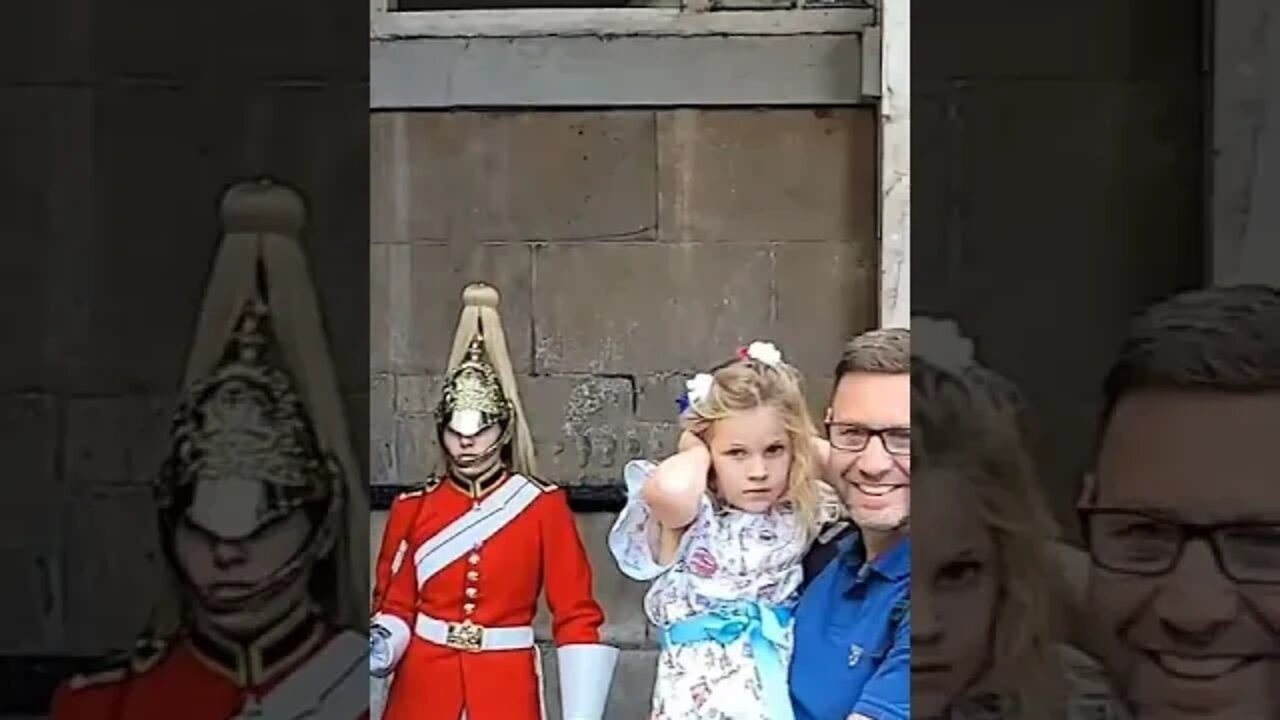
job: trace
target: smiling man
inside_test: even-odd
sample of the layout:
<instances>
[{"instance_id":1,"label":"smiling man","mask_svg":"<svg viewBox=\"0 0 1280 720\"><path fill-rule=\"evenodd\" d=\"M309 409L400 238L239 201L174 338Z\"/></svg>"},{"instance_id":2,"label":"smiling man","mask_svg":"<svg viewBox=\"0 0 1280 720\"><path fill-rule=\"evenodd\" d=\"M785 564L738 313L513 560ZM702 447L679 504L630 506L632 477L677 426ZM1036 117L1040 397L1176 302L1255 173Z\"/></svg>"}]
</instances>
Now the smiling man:
<instances>
[{"instance_id":1,"label":"smiling man","mask_svg":"<svg viewBox=\"0 0 1280 720\"><path fill-rule=\"evenodd\" d=\"M1276 484L1280 450L1280 292L1257 285L1189 292L1153 307L1135 321L1105 384L1106 410L1095 471L1087 484L1080 508L1092 563L1088 586L1088 606L1106 631L1106 660L1139 720L1274 718L1280 713L1275 687L1280 616L1280 488Z\"/></svg>"},{"instance_id":2,"label":"smiling man","mask_svg":"<svg viewBox=\"0 0 1280 720\"><path fill-rule=\"evenodd\" d=\"M827 416L827 477L840 495L856 528L819 556L835 555L807 565L813 575L796 610L795 650L789 675L796 720L827 720L831 719L906 720L909 715L910 679L910 632L909 609L910 551L909 531L911 455L910 416L910 333L904 329L871 330L851 340L835 370L836 384Z\"/></svg>"}]
</instances>

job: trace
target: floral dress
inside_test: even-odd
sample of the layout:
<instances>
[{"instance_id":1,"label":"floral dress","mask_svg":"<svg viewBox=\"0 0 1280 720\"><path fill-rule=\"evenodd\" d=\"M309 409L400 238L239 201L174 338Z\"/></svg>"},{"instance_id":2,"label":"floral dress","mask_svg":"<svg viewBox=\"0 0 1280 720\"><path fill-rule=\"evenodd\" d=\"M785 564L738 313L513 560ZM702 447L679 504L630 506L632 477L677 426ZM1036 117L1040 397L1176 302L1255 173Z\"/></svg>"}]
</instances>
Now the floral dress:
<instances>
[{"instance_id":1,"label":"floral dress","mask_svg":"<svg viewBox=\"0 0 1280 720\"><path fill-rule=\"evenodd\" d=\"M708 495L703 498L696 518L684 535L671 564L659 565L652 549L658 525L639 491L656 466L649 461L632 461L624 469L629 501L610 531L609 547L622 572L633 579L654 582L644 598L645 613L662 638L679 623L748 606L790 610L794 607L803 572L801 562L806 546L805 536L794 513L784 506L759 515L717 505ZM777 697L778 683L785 683L785 669L790 659L793 635L790 622L775 624L766 649L759 634L748 631L696 642L664 642L658 661L651 720L778 720L779 702L790 707L783 684L781 700ZM782 665L781 679L758 668L757 654ZM773 696L766 693L766 684L774 688Z\"/></svg>"}]
</instances>

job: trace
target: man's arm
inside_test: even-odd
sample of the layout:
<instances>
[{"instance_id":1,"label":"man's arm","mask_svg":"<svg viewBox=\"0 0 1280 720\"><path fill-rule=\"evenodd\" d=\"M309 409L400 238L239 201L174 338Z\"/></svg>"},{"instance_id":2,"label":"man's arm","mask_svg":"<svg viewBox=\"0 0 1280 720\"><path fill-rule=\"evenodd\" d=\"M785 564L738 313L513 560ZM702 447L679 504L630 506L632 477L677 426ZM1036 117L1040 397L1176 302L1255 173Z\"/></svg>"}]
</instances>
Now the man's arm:
<instances>
[{"instance_id":1,"label":"man's arm","mask_svg":"<svg viewBox=\"0 0 1280 720\"><path fill-rule=\"evenodd\" d=\"M891 648L872 677L863 688L862 695L856 700L850 717L856 720L908 720L910 713L910 616L909 607L905 607L900 611L904 614L896 623Z\"/></svg>"}]
</instances>

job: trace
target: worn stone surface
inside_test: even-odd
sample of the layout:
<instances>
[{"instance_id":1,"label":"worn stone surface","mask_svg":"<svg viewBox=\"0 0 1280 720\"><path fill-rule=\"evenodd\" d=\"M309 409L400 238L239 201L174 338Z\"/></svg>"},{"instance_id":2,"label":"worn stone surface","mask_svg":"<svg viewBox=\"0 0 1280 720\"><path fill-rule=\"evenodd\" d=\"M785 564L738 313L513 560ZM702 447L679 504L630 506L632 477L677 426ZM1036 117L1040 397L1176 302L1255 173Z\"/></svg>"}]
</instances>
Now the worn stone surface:
<instances>
[{"instance_id":1,"label":"worn stone surface","mask_svg":"<svg viewBox=\"0 0 1280 720\"><path fill-rule=\"evenodd\" d=\"M172 609L173 595L165 588L166 569L160 547L156 510L150 489L133 487L98 487L79 494L68 507L66 533L67 652L89 654L100 653L109 648L128 649L155 616L163 617Z\"/></svg>"},{"instance_id":2,"label":"worn stone surface","mask_svg":"<svg viewBox=\"0 0 1280 720\"><path fill-rule=\"evenodd\" d=\"M584 376L569 377L543 376L528 379L523 400L529 408L538 408L529 416L530 428L539 452L540 473L561 483L576 483L588 478L608 483L630 454L643 451L640 438L632 427L634 391L630 381L620 378Z\"/></svg>"},{"instance_id":3,"label":"worn stone surface","mask_svg":"<svg viewBox=\"0 0 1280 720\"><path fill-rule=\"evenodd\" d=\"M395 421L395 483L407 485L422 483L428 478L439 475L445 468L436 436L434 417L420 416L398 416Z\"/></svg>"},{"instance_id":4,"label":"worn stone surface","mask_svg":"<svg viewBox=\"0 0 1280 720\"><path fill-rule=\"evenodd\" d=\"M961 4L940 3L912 16L912 46L931 49L916 58L920 72L913 73L913 91L930 89L935 84L983 78L1096 82L1119 78L1142 80L1194 72L1200 60L1199 53L1188 51L1203 42L1196 32L1203 5L1195 0L1173 0L1154 7L1141 0L1123 0L1094 5L1060 4L1041 6L1014 3L989 6L977 12ZM1166 32L1152 33L1144 31L1153 20L1153 10L1159 17ZM932 59L945 60L945 67L925 66ZM1082 37L1089 37L1089 43L1079 42Z\"/></svg>"},{"instance_id":5,"label":"worn stone surface","mask_svg":"<svg viewBox=\"0 0 1280 720\"><path fill-rule=\"evenodd\" d=\"M0 87L0 104L7 110L0 114L0 154L7 159L0 167L5 235L11 238L5 262L0 264L0 279L10 297L21 300L0 305L0 333L6 338L5 352L0 353L0 393L58 386L68 375L69 360L88 321L83 303L86 257L97 236L92 208L93 188L93 93L74 87ZM42 36L41 43L58 44L57 35ZM50 11L32 8L32 21ZM0 41L1 54L14 46ZM6 23L0 34L14 28Z\"/></svg>"},{"instance_id":6,"label":"worn stone surface","mask_svg":"<svg viewBox=\"0 0 1280 720\"><path fill-rule=\"evenodd\" d=\"M686 391L686 382L693 376L689 373L642 375L635 378L636 394L636 418L643 421L674 423L678 417L677 399Z\"/></svg>"},{"instance_id":7,"label":"worn stone surface","mask_svg":"<svg viewBox=\"0 0 1280 720\"><path fill-rule=\"evenodd\" d=\"M876 224L876 142L874 109L863 108L842 110L671 110L658 115L660 238L671 241L724 241L747 242L826 240L874 244Z\"/></svg>"},{"instance_id":8,"label":"worn stone surface","mask_svg":"<svg viewBox=\"0 0 1280 720\"><path fill-rule=\"evenodd\" d=\"M428 376L404 375L399 377L396 386L394 408L396 413L403 416L432 416L440 399L443 388L444 377L436 375Z\"/></svg>"},{"instance_id":9,"label":"worn stone surface","mask_svg":"<svg viewBox=\"0 0 1280 720\"><path fill-rule=\"evenodd\" d=\"M147 485L153 482L168 450L169 432L174 404L172 398L147 395L72 399L68 405L66 439L66 473L71 486L78 490L100 485Z\"/></svg>"},{"instance_id":10,"label":"worn stone surface","mask_svg":"<svg viewBox=\"0 0 1280 720\"><path fill-rule=\"evenodd\" d=\"M771 335L779 345L788 361L810 376L831 373L847 340L858 333L877 325L877 295L878 257L873 246L843 243L800 244L794 243L775 246L776 317Z\"/></svg>"},{"instance_id":11,"label":"worn stone surface","mask_svg":"<svg viewBox=\"0 0 1280 720\"><path fill-rule=\"evenodd\" d=\"M383 287L374 287L372 292L383 297L375 302L374 310L386 308L386 316L373 316L373 327L388 333L389 365L395 372L405 374L440 373L445 369L461 307L461 292L471 282L484 281L498 288L502 297L500 310L503 320L509 352L516 372L528 372L532 362L531 318L532 252L528 246L517 244L464 244L397 244L374 256L374 261L386 263L385 270L374 270L372 274L387 278Z\"/></svg>"},{"instance_id":12,"label":"worn stone surface","mask_svg":"<svg viewBox=\"0 0 1280 720\"><path fill-rule=\"evenodd\" d=\"M655 146L653 113L636 111L534 113L460 112L376 113L371 122L375 241L446 240L574 240L642 236L651 233L655 223Z\"/></svg>"},{"instance_id":13,"label":"worn stone surface","mask_svg":"<svg viewBox=\"0 0 1280 720\"><path fill-rule=\"evenodd\" d=\"M58 573L61 566L60 549L53 532L48 532L42 542L28 541L20 545L0 545L0 567L4 568L7 577L5 589L6 612L0 615L0 653L16 655L40 654L63 643L64 629L63 620L65 595L62 591Z\"/></svg>"},{"instance_id":14,"label":"worn stone surface","mask_svg":"<svg viewBox=\"0 0 1280 720\"><path fill-rule=\"evenodd\" d=\"M371 484L394 484L397 478L395 412L396 377L388 374L383 374L372 377L370 390L368 435L370 448L369 459Z\"/></svg>"},{"instance_id":15,"label":"worn stone surface","mask_svg":"<svg viewBox=\"0 0 1280 720\"><path fill-rule=\"evenodd\" d=\"M704 367L768 330L771 313L772 267L767 247L725 247L685 244L578 244L540 247L535 257L537 279L534 289L535 356L537 372L639 374Z\"/></svg>"}]
</instances>

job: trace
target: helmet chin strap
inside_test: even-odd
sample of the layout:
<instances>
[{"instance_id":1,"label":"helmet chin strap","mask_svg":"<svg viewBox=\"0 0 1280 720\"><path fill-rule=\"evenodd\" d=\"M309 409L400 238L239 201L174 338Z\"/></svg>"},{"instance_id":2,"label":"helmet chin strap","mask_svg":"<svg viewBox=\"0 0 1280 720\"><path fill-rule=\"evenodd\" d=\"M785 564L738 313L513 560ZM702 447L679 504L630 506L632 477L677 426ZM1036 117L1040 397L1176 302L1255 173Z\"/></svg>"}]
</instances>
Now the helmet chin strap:
<instances>
[{"instance_id":1,"label":"helmet chin strap","mask_svg":"<svg viewBox=\"0 0 1280 720\"><path fill-rule=\"evenodd\" d=\"M203 610L216 614L252 610L263 606L294 582L321 559L333 547L333 528L342 503L332 501L325 517L295 554L275 570L243 593L228 601L217 601L203 595L197 585L184 573L185 582L199 597L199 604Z\"/></svg>"}]
</instances>

